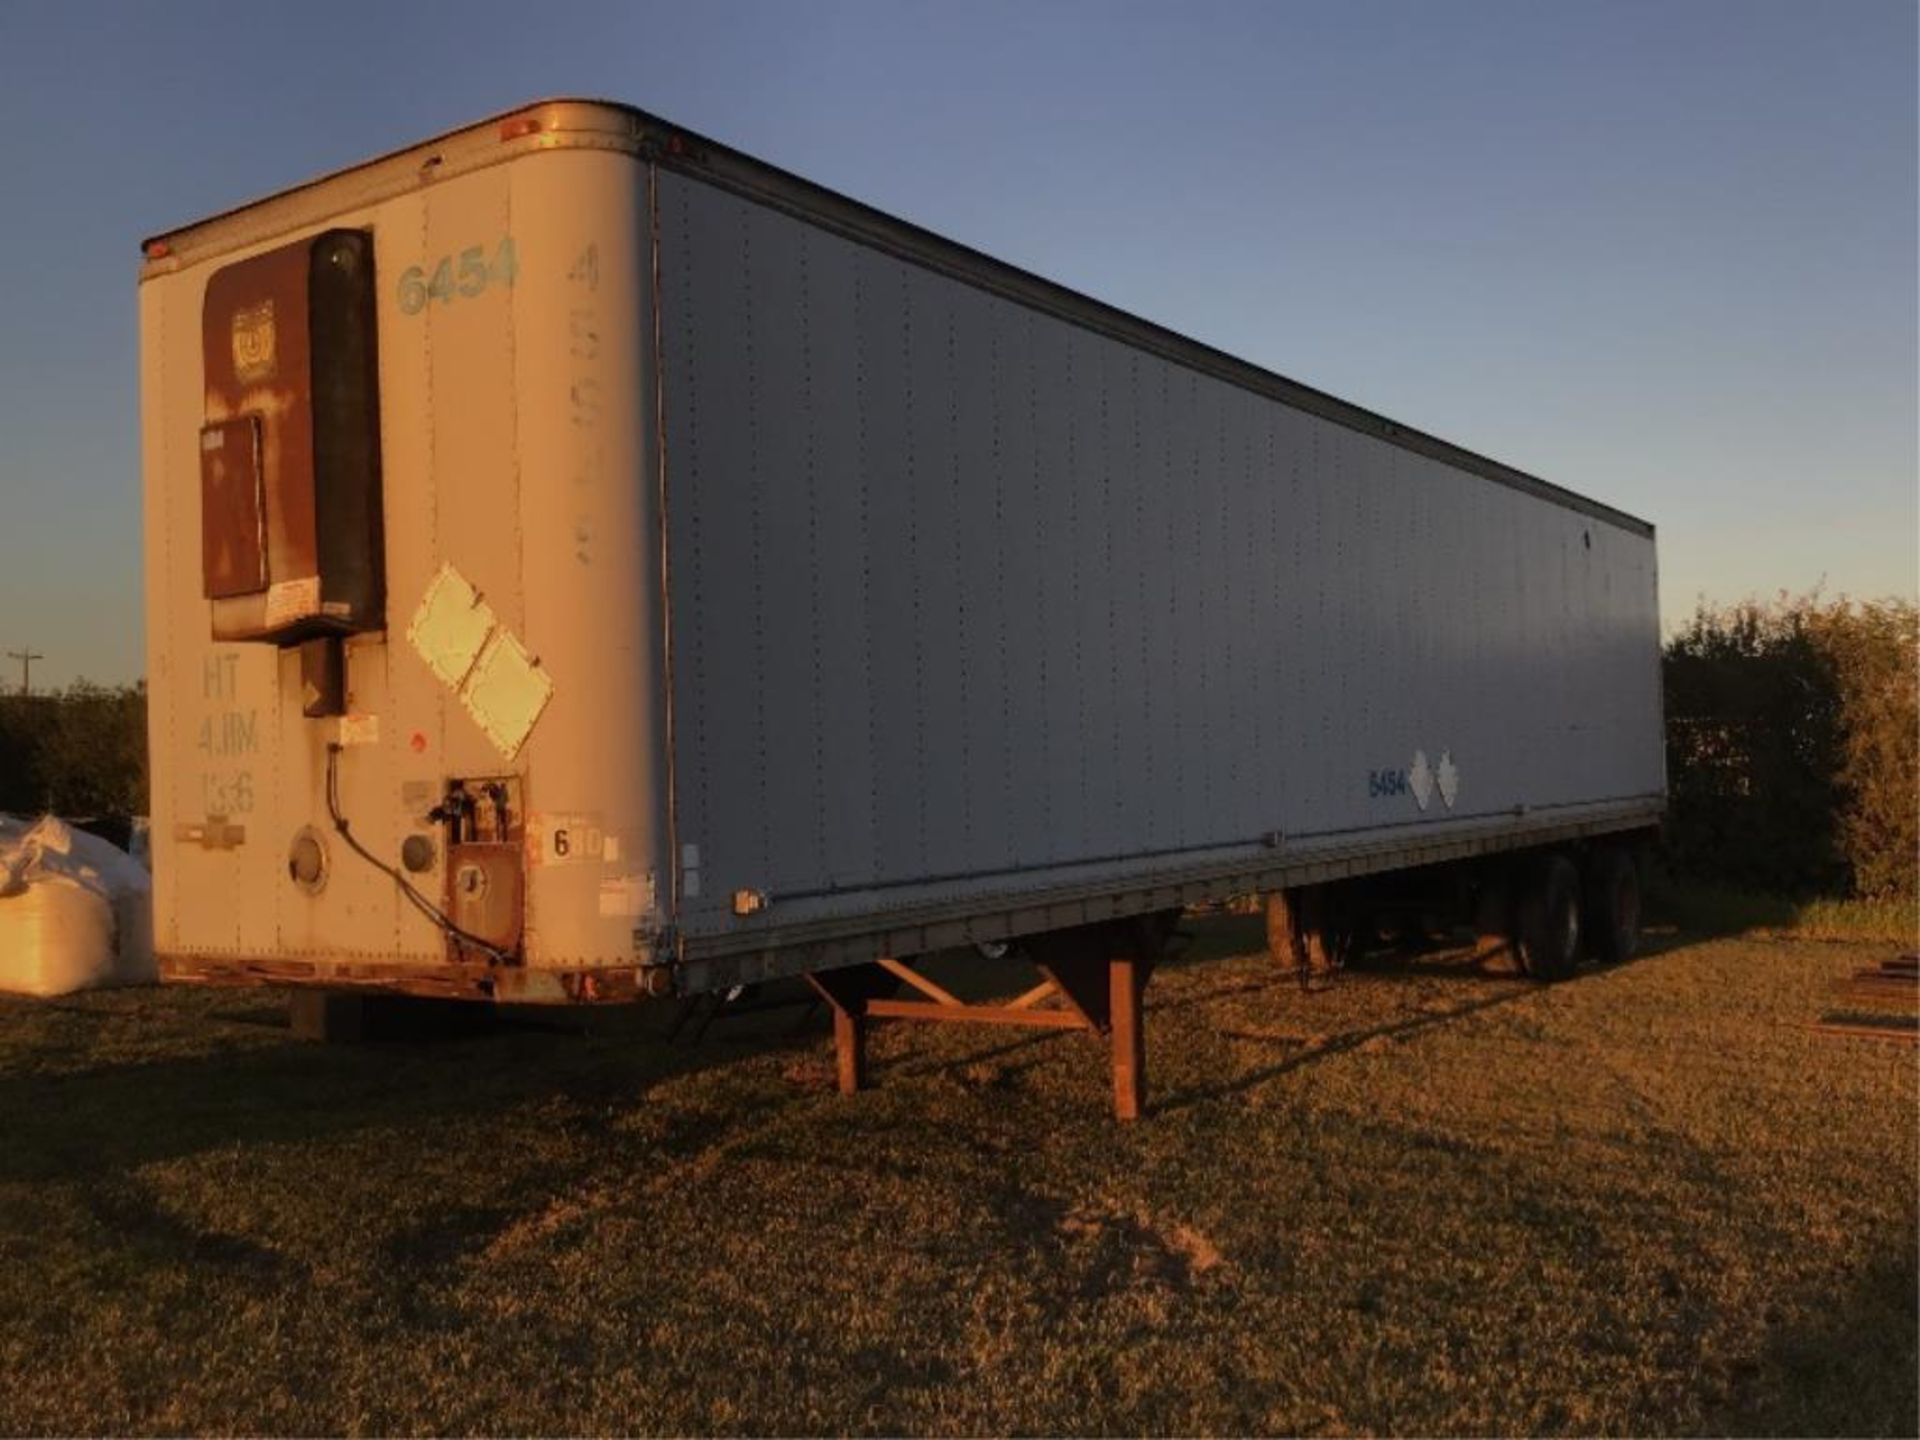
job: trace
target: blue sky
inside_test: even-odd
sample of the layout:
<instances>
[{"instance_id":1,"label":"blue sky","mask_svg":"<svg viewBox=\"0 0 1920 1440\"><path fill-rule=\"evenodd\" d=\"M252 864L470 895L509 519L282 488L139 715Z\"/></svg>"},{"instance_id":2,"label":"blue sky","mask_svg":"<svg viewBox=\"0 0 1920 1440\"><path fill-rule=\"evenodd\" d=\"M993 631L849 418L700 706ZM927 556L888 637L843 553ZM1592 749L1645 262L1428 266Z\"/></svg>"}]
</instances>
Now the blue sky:
<instances>
[{"instance_id":1,"label":"blue sky","mask_svg":"<svg viewBox=\"0 0 1920 1440\"><path fill-rule=\"evenodd\" d=\"M1911 1L1614 3L932 4L234 4L98 5L0 0L0 649L44 650L35 683L141 674L135 265L140 237L542 95L575 92L624 99L1217 346L1652 519L1660 527L1664 611L1778 589L1914 595L1916 560L1916 8Z\"/></svg>"}]
</instances>

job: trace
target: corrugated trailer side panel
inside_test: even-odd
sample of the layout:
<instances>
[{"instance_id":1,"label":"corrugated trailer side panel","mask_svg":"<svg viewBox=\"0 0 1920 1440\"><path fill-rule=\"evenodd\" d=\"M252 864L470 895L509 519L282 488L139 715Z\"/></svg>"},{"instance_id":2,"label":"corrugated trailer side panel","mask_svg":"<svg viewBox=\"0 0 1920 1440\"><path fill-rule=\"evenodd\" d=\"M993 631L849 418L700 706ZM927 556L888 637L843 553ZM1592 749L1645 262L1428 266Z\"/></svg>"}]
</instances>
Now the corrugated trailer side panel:
<instances>
[{"instance_id":1,"label":"corrugated trailer side panel","mask_svg":"<svg viewBox=\"0 0 1920 1440\"><path fill-rule=\"evenodd\" d=\"M690 936L730 929L732 892L751 889L828 916L876 908L930 882L984 892L1057 866L1200 857L1281 831L1289 838L1382 833L1441 822L1657 795L1663 789L1652 537L1317 417L674 171L659 183L678 822L684 869L680 921Z\"/></svg>"}]
</instances>

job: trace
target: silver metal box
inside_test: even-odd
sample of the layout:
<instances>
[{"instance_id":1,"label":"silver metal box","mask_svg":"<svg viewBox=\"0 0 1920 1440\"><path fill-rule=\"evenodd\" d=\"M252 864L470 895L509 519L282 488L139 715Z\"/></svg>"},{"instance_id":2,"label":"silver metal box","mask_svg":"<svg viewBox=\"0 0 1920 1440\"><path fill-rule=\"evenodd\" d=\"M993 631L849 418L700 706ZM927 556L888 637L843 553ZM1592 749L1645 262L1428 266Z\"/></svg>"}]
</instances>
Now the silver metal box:
<instances>
[{"instance_id":1,"label":"silver metal box","mask_svg":"<svg viewBox=\"0 0 1920 1440\"><path fill-rule=\"evenodd\" d=\"M1648 524L1211 350L631 110L563 100L521 110L149 242L141 294L158 949L179 978L273 978L550 999L624 997L664 965L682 990L1043 929L1201 898L1647 825L1664 800L1654 538ZM312 715L294 648L324 629L325 586L274 599L274 577L242 569L257 598L213 598L203 554L200 435L260 409L266 505L274 505L270 380L234 401L208 374L255 373L263 340L257 303L232 324L233 365L207 308L210 281L241 261L339 233L369 236L375 278L384 627L344 633L345 715ZM517 846L523 882L452 874L436 819L452 780L513 787L490 857ZM512 944L476 952L434 919L459 904L496 922L502 892L522 906ZM289 846L307 833L326 851L322 884L289 876ZM215 640L215 608L249 608L250 641ZM402 847L427 836L429 868L401 869Z\"/></svg>"}]
</instances>

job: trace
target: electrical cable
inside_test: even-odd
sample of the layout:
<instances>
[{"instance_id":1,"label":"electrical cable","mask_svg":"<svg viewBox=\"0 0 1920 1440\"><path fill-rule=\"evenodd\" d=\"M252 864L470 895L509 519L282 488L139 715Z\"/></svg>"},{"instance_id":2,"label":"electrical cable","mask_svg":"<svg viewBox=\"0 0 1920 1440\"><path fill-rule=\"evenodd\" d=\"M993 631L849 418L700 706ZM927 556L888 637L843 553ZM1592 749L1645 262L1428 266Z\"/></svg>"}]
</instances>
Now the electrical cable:
<instances>
[{"instance_id":1,"label":"electrical cable","mask_svg":"<svg viewBox=\"0 0 1920 1440\"><path fill-rule=\"evenodd\" d=\"M366 848L352 835L349 823L340 810L338 798L338 759L342 746L337 742L329 742L327 749L326 795L328 812L335 829L351 850L390 878L409 902L439 928L462 945L481 951L499 963L512 963L511 955L459 926L413 887L400 871L384 862Z\"/></svg>"}]
</instances>

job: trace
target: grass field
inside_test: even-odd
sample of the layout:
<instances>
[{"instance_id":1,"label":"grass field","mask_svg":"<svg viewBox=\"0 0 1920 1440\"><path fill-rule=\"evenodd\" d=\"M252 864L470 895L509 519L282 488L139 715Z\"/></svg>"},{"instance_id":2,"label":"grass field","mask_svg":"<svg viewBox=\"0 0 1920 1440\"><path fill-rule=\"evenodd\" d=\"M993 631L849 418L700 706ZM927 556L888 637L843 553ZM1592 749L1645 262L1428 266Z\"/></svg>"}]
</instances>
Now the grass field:
<instances>
[{"instance_id":1,"label":"grass field","mask_svg":"<svg viewBox=\"0 0 1920 1440\"><path fill-rule=\"evenodd\" d=\"M1116 1127L1101 1055L1087 1036L931 1027L880 1029L873 1046L877 1091L840 1100L822 1024L792 1035L793 1013L721 1023L699 1045L661 1043L631 1017L343 1048L294 1043L273 991L125 992L0 1005L0 1431L13 1432L1682 1432L1915 1434L1916 1398L1916 1055L1910 1047L1811 1034L1831 981L1896 946L1658 935L1647 959L1548 989L1436 955L1306 993L1266 968L1252 921L1207 921L1197 951L1225 958L1164 968L1148 994L1152 1118Z\"/></svg>"}]
</instances>

